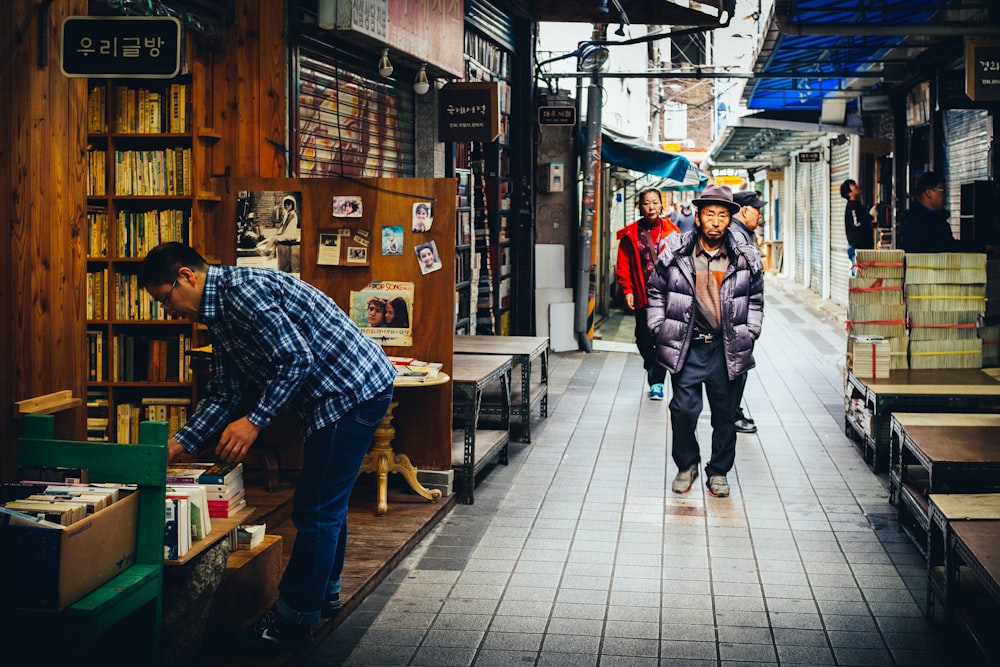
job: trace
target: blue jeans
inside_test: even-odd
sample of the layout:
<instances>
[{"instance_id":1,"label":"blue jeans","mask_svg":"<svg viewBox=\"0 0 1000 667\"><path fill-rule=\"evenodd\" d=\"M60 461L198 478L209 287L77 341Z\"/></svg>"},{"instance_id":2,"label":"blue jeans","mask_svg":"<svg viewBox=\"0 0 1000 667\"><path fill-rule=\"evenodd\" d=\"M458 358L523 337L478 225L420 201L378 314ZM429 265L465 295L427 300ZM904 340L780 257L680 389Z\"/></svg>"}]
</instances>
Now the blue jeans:
<instances>
[{"instance_id":1,"label":"blue jeans","mask_svg":"<svg viewBox=\"0 0 1000 667\"><path fill-rule=\"evenodd\" d=\"M344 567L349 499L375 431L391 402L392 390L391 386L386 392L358 406L336 422L315 432L305 441L303 467L294 493L292 519L297 531L292 553L279 585L280 595L275 607L279 615L292 622L314 625L320 622L322 608L330 585L335 581L339 591L340 575Z\"/></svg>"},{"instance_id":2,"label":"blue jeans","mask_svg":"<svg viewBox=\"0 0 1000 667\"><path fill-rule=\"evenodd\" d=\"M707 476L728 474L734 464L737 435L735 424L738 388L743 379L729 380L726 364L724 347L721 336L717 336L710 344L693 340L682 369L671 375L672 397L669 405L673 438L672 457L679 470L685 470L698 463L701 459L696 433L698 419L703 408L702 387L707 395L711 411L712 439L711 459L704 469Z\"/></svg>"}]
</instances>

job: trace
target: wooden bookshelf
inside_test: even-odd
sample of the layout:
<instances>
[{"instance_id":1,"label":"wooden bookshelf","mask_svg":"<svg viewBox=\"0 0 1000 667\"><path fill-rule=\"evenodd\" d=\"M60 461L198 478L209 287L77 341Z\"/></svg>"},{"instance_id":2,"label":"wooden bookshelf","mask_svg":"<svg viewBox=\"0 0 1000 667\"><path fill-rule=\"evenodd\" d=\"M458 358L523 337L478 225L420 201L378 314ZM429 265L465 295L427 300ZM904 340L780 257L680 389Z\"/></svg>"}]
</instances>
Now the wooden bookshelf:
<instances>
[{"instance_id":1,"label":"wooden bookshelf","mask_svg":"<svg viewBox=\"0 0 1000 667\"><path fill-rule=\"evenodd\" d=\"M192 128L192 82L190 74L167 81L114 79L91 80L88 84L87 121L88 164L86 313L87 357L87 430L89 439L135 443L140 419L161 418L171 424L171 434L184 423L194 403L193 381L184 353L193 346L196 328L191 321L170 318L162 307L139 286L137 276L144 255L164 240L192 243L192 221L197 212L195 202L218 196L196 191L194 132ZM196 136L212 138L212 131L200 127ZM159 398L160 409L146 401Z\"/></svg>"}]
</instances>

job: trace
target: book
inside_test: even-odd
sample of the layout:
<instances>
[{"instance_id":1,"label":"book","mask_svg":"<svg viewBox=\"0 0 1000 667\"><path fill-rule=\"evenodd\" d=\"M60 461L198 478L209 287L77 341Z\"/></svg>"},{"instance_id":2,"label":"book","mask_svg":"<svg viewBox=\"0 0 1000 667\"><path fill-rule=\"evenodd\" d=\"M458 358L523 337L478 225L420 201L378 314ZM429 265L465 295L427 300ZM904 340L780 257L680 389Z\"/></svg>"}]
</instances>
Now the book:
<instances>
[{"instance_id":1,"label":"book","mask_svg":"<svg viewBox=\"0 0 1000 667\"><path fill-rule=\"evenodd\" d=\"M208 500L207 502L209 509L221 510L222 509L230 509L245 499L245 489L241 489L239 492L228 499L224 500Z\"/></svg>"},{"instance_id":2,"label":"book","mask_svg":"<svg viewBox=\"0 0 1000 667\"><path fill-rule=\"evenodd\" d=\"M237 547L240 549L251 549L261 544L266 531L266 524L250 525L244 524L237 527Z\"/></svg>"},{"instance_id":3,"label":"book","mask_svg":"<svg viewBox=\"0 0 1000 667\"><path fill-rule=\"evenodd\" d=\"M175 483L181 484L186 483L190 484L197 483L201 475L209 469L213 464L211 463L186 462L169 464L166 471L166 481L168 484Z\"/></svg>"},{"instance_id":4,"label":"book","mask_svg":"<svg viewBox=\"0 0 1000 667\"><path fill-rule=\"evenodd\" d=\"M164 535L164 558L172 560L179 558L177 514L178 511L175 499L165 499L165 506Z\"/></svg>"},{"instance_id":5,"label":"book","mask_svg":"<svg viewBox=\"0 0 1000 667\"><path fill-rule=\"evenodd\" d=\"M18 468L18 479L23 480L29 479L34 480L56 482L60 482L87 483L89 476L87 469L50 466L22 466Z\"/></svg>"},{"instance_id":6,"label":"book","mask_svg":"<svg viewBox=\"0 0 1000 667\"><path fill-rule=\"evenodd\" d=\"M217 507L213 508L210 504L209 513L212 518L229 518L246 507L246 498L241 496L238 500L228 504L228 507Z\"/></svg>"},{"instance_id":7,"label":"book","mask_svg":"<svg viewBox=\"0 0 1000 667\"><path fill-rule=\"evenodd\" d=\"M190 519L192 538L196 540L204 539L211 531L211 522L209 512L207 493L201 484L168 484L166 488L166 494L168 498L186 498L190 501L189 506Z\"/></svg>"},{"instance_id":8,"label":"book","mask_svg":"<svg viewBox=\"0 0 1000 667\"><path fill-rule=\"evenodd\" d=\"M198 482L204 484L224 484L228 485L231 481L237 478L242 479L243 473L242 462L228 463L222 463L216 463L207 468L199 478Z\"/></svg>"},{"instance_id":9,"label":"book","mask_svg":"<svg viewBox=\"0 0 1000 667\"><path fill-rule=\"evenodd\" d=\"M42 500L34 500L23 499L7 502L6 507L23 513L43 518L48 521L62 525L67 526L85 518L87 513L86 505L81 503L73 503Z\"/></svg>"}]
</instances>

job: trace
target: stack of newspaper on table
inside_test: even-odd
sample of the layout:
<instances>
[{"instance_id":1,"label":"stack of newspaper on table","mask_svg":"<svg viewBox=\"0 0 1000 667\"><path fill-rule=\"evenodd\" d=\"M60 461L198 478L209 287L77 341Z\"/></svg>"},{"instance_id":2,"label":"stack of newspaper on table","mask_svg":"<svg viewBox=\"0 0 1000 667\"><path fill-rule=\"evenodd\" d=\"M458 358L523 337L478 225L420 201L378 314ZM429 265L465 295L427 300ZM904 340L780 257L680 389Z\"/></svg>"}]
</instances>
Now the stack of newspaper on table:
<instances>
[{"instance_id":1,"label":"stack of newspaper on table","mask_svg":"<svg viewBox=\"0 0 1000 667\"><path fill-rule=\"evenodd\" d=\"M888 339L876 336L861 336L851 335L851 342L852 372L856 377L866 379L889 378L891 364L891 346Z\"/></svg>"},{"instance_id":2,"label":"stack of newspaper on table","mask_svg":"<svg viewBox=\"0 0 1000 667\"><path fill-rule=\"evenodd\" d=\"M982 344L977 327L981 321L985 310L986 282L986 255L981 253L908 253L905 259L904 294L910 337L910 367L916 369L954 369L982 367Z\"/></svg>"},{"instance_id":3,"label":"stack of newspaper on table","mask_svg":"<svg viewBox=\"0 0 1000 667\"><path fill-rule=\"evenodd\" d=\"M412 383L419 384L438 377L438 374L443 365L441 362L428 362L409 357L390 356L389 358L393 363L397 372L396 384Z\"/></svg>"},{"instance_id":4,"label":"stack of newspaper on table","mask_svg":"<svg viewBox=\"0 0 1000 667\"><path fill-rule=\"evenodd\" d=\"M848 347L849 366L853 371L858 364L853 356L853 338L858 337L877 337L887 341L887 346L879 347L875 352L888 355L889 367L893 369L906 369L908 344L903 296L904 252L897 250L857 250L855 275L850 278L848 304L848 328L851 334ZM869 374L858 377L873 377Z\"/></svg>"}]
</instances>

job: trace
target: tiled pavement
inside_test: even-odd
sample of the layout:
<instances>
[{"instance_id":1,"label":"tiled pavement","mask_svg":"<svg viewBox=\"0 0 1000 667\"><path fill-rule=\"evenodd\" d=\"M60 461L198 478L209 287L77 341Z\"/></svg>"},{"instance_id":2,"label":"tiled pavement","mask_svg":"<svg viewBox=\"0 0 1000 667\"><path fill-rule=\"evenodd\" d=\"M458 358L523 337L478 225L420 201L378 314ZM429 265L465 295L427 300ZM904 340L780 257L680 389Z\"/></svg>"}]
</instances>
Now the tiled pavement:
<instances>
[{"instance_id":1,"label":"tiled pavement","mask_svg":"<svg viewBox=\"0 0 1000 667\"><path fill-rule=\"evenodd\" d=\"M307 660L306 665L546 666L731 665L960 665L952 640L923 620L925 561L897 526L883 477L872 474L843 432L843 313L836 308L817 308L815 296L768 278L764 329L744 400L760 431L754 435L740 434L730 499L711 498L700 482L688 496L673 495L668 488L676 470L669 456L667 404L646 399L640 358L634 354L601 351L553 355L550 373L550 418L537 422L532 445L511 444L510 466L495 466L479 483L474 506L459 505ZM706 405L699 432L705 455L711 434ZM630 338L629 322L619 328Z\"/></svg>"}]
</instances>

